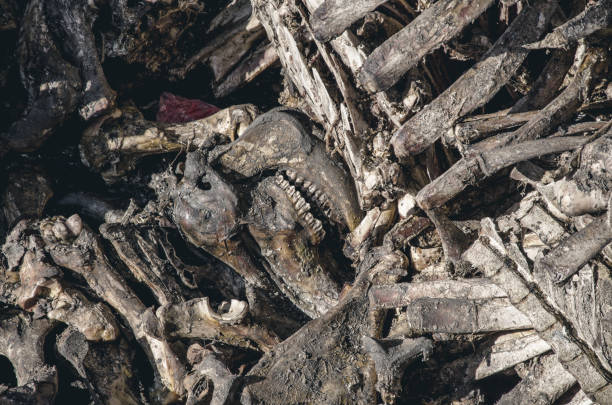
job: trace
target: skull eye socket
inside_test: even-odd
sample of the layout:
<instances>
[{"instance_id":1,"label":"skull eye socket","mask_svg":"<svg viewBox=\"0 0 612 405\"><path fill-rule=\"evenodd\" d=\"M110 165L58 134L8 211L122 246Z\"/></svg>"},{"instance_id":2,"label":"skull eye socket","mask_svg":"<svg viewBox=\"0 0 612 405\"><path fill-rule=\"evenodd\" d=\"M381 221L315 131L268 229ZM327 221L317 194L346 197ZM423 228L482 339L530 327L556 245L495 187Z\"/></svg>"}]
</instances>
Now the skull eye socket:
<instances>
[{"instance_id":1,"label":"skull eye socket","mask_svg":"<svg viewBox=\"0 0 612 405\"><path fill-rule=\"evenodd\" d=\"M212 187L210 182L206 181L204 181L204 178L200 178L197 183L196 186L201 190L206 191L211 190Z\"/></svg>"}]
</instances>

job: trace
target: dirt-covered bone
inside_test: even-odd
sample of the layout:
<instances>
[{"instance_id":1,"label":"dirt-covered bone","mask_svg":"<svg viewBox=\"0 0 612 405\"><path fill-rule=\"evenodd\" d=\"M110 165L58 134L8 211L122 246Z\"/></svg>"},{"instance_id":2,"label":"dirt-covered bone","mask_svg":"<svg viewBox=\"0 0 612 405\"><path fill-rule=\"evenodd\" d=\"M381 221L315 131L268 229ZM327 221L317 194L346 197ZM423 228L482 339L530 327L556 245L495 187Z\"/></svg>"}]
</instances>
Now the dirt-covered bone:
<instances>
[{"instance_id":1,"label":"dirt-covered bone","mask_svg":"<svg viewBox=\"0 0 612 405\"><path fill-rule=\"evenodd\" d=\"M385 404L394 404L401 387L400 383L402 375L408 365L421 357L425 360L429 357L433 349L432 340L423 337L414 339L393 339L379 340L366 336L362 336L362 343L365 349L373 360L375 366L377 379L376 388L380 394Z\"/></svg>"},{"instance_id":2,"label":"dirt-covered bone","mask_svg":"<svg viewBox=\"0 0 612 405\"><path fill-rule=\"evenodd\" d=\"M548 21L557 6L553 1L541 1L526 7L478 63L465 73L431 103L405 123L401 127L393 136L392 142L395 154L400 159L422 152L433 143L459 119L491 99L522 63L528 54L527 50L520 47L538 38L544 31Z\"/></svg>"},{"instance_id":3,"label":"dirt-covered bone","mask_svg":"<svg viewBox=\"0 0 612 405\"><path fill-rule=\"evenodd\" d=\"M21 28L18 54L24 85L28 93L28 105L21 119L12 124L6 133L0 134L0 155L9 150L14 150L20 152L36 150L51 134L54 128L65 120L77 107L82 86L78 69L63 58L61 51L50 36L44 10L45 1L33 0L28 3L25 11Z\"/></svg>"},{"instance_id":4,"label":"dirt-covered bone","mask_svg":"<svg viewBox=\"0 0 612 405\"><path fill-rule=\"evenodd\" d=\"M61 269L54 265L44 251L44 243L38 235L24 235L23 230L33 225L27 220L22 220L12 231L2 249L3 254L15 265L14 270L18 270L19 286L14 290L12 299L7 300L10 304L18 306L38 317L45 316L49 319L58 320L74 327L84 334L88 340L96 341L105 340L113 340L118 336L119 332L114 316L105 304L92 302L82 293L64 281Z\"/></svg>"},{"instance_id":5,"label":"dirt-covered bone","mask_svg":"<svg viewBox=\"0 0 612 405\"><path fill-rule=\"evenodd\" d=\"M321 220L314 217L310 209L310 204L306 202L297 189L289 185L282 177L268 178L259 184L252 196L252 205L249 212L249 230L255 239L263 256L269 263L272 277L280 288L291 300L299 308L312 318L317 318L337 304L341 287L339 282L333 278L338 275L339 267L329 249L319 245L325 232Z\"/></svg>"},{"instance_id":6,"label":"dirt-covered bone","mask_svg":"<svg viewBox=\"0 0 612 405\"><path fill-rule=\"evenodd\" d=\"M578 15L555 29L540 41L538 41L524 46L529 49L550 48L566 48L583 38L600 30L609 29L612 24L612 2L609 0L597 0L599 1L590 2L585 9Z\"/></svg>"},{"instance_id":7,"label":"dirt-covered bone","mask_svg":"<svg viewBox=\"0 0 612 405\"><path fill-rule=\"evenodd\" d=\"M608 56L602 48L589 48L584 51L584 56L577 61L577 71L572 81L562 92L543 108L536 113L527 123L515 131L489 138L475 145L472 149L481 150L490 150L539 138L550 132L553 127L562 123L572 116L586 97L597 76L604 72Z\"/></svg>"},{"instance_id":8,"label":"dirt-covered bone","mask_svg":"<svg viewBox=\"0 0 612 405\"><path fill-rule=\"evenodd\" d=\"M207 297L187 301L182 303L162 305L155 313L160 320L163 334L170 338L194 338L209 339L247 348L258 348L264 351L268 351L279 342L279 338L272 332L248 319L247 315L249 311L247 302L234 300L228 303L222 303L223 309L219 313L213 310Z\"/></svg>"},{"instance_id":9,"label":"dirt-covered bone","mask_svg":"<svg viewBox=\"0 0 612 405\"><path fill-rule=\"evenodd\" d=\"M125 319L136 337L150 357L161 383L170 391L179 394L183 394L182 380L185 370L180 360L173 351L167 341L158 336L159 321L150 310L148 311L142 302L129 287L122 276L111 266L99 237L94 234L76 214L69 218L55 217L36 225L45 243L45 249L56 264L75 272L82 276L93 291L101 297Z\"/></svg>"},{"instance_id":10,"label":"dirt-covered bone","mask_svg":"<svg viewBox=\"0 0 612 405\"><path fill-rule=\"evenodd\" d=\"M376 92L387 89L400 79L403 74L413 67L426 55L435 50L461 32L464 27L468 25L491 5L492 0L479 0L466 3L459 0L443 0L433 4L424 11L407 26L387 40L370 54L364 63L358 77L362 85L370 92Z\"/></svg>"},{"instance_id":11,"label":"dirt-covered bone","mask_svg":"<svg viewBox=\"0 0 612 405\"><path fill-rule=\"evenodd\" d=\"M187 352L187 358L192 367L191 371L185 377L184 383L188 393L187 397L186 404L193 405L206 401L212 405L223 405L227 404L238 403L240 383L240 377L231 373L218 354L211 349L205 348L196 343L190 346Z\"/></svg>"},{"instance_id":12,"label":"dirt-covered bone","mask_svg":"<svg viewBox=\"0 0 612 405\"><path fill-rule=\"evenodd\" d=\"M565 370L554 354L547 354L539 357L530 368L528 374L510 391L504 394L495 405L509 405L521 403L529 403L545 405L552 404L569 390L576 382L575 378Z\"/></svg>"},{"instance_id":13,"label":"dirt-covered bone","mask_svg":"<svg viewBox=\"0 0 612 405\"><path fill-rule=\"evenodd\" d=\"M442 175L419 191L417 201L420 207L427 210L439 207L455 196L469 185L491 176L498 171L521 161L528 160L549 153L556 153L577 148L587 143L591 138L577 137L560 137L525 142L515 145L493 150L484 151L474 150L467 153L465 157L458 162Z\"/></svg>"},{"instance_id":14,"label":"dirt-covered bone","mask_svg":"<svg viewBox=\"0 0 612 405\"><path fill-rule=\"evenodd\" d=\"M135 405L140 403L141 397L138 391L138 385L135 379L135 369L133 363L133 353L130 353L127 341L122 339L114 343L107 343L103 345L90 344L82 333L68 327L57 337L56 344L57 352L72 365L87 388L94 401L106 404L117 402L123 404Z\"/></svg>"},{"instance_id":15,"label":"dirt-covered bone","mask_svg":"<svg viewBox=\"0 0 612 405\"><path fill-rule=\"evenodd\" d=\"M336 163L327 156L324 144L314 137L291 111L279 109L271 111L257 118L239 139L230 145L229 149L218 158L218 162L223 168L243 177L252 177L266 170L286 170L292 172L295 179L300 178L308 182L315 192L319 190L329 202L330 218L346 226L351 230L357 225L362 216L358 204L354 186L348 174Z\"/></svg>"},{"instance_id":16,"label":"dirt-covered bone","mask_svg":"<svg viewBox=\"0 0 612 405\"><path fill-rule=\"evenodd\" d=\"M317 39L321 41L327 41L340 34L353 23L386 1L387 0L362 0L351 4L340 1L332 0L326 0L316 9L311 18L310 23Z\"/></svg>"},{"instance_id":17,"label":"dirt-covered bone","mask_svg":"<svg viewBox=\"0 0 612 405\"><path fill-rule=\"evenodd\" d=\"M56 41L71 63L79 68L83 91L81 96L79 112L83 119L87 120L106 111L113 106L116 95L108 84L98 57L98 53L93 32L93 27L95 12L89 3L71 0L50 0L44 2L44 9L51 35Z\"/></svg>"},{"instance_id":18,"label":"dirt-covered bone","mask_svg":"<svg viewBox=\"0 0 612 405\"><path fill-rule=\"evenodd\" d=\"M243 133L258 113L254 105L246 104L226 108L208 117L186 123L168 124L145 120L141 112L133 106L124 106L94 121L84 133L80 143L81 158L85 165L98 172L108 181L115 181L134 168L138 161L145 156L213 146L228 142Z\"/></svg>"},{"instance_id":19,"label":"dirt-covered bone","mask_svg":"<svg viewBox=\"0 0 612 405\"><path fill-rule=\"evenodd\" d=\"M581 230L575 233L563 241L549 252L538 258L535 265L540 272L548 272L555 283L564 283L577 272L594 257L601 252L602 249L612 241L612 224L610 211L612 213L612 197L608 206L608 212L595 219L591 223Z\"/></svg>"},{"instance_id":20,"label":"dirt-covered bone","mask_svg":"<svg viewBox=\"0 0 612 405\"><path fill-rule=\"evenodd\" d=\"M362 346L361 336L377 336L368 321L367 290L377 274L396 269L403 269L406 264L406 258L400 253L381 247L372 250L362 263L352 287L336 306L319 318L312 320L293 335L278 345L269 353L263 357L247 376L253 378L252 383L247 384L242 398L250 398L251 404L260 403L273 404L305 402L330 403L341 401L370 403L374 398L373 370L368 367L369 356ZM294 367L294 361L298 361L302 366Z\"/></svg>"},{"instance_id":21,"label":"dirt-covered bone","mask_svg":"<svg viewBox=\"0 0 612 405\"><path fill-rule=\"evenodd\" d=\"M251 242L248 235L241 231L241 215L238 198L233 188L210 167L204 154L200 152L188 153L185 165L184 176L172 192L174 201L173 212L173 220L189 242L207 251L225 263L245 279L247 286L247 299L253 315L261 322L276 324L272 328L280 328L282 334L295 330L296 323L284 313L282 317L275 313L273 302L278 290L266 272L257 263L249 248Z\"/></svg>"},{"instance_id":22,"label":"dirt-covered bone","mask_svg":"<svg viewBox=\"0 0 612 405\"><path fill-rule=\"evenodd\" d=\"M53 192L49 178L40 167L28 167L26 166L8 173L7 185L2 197L3 213L8 226L11 227L19 220L23 218L39 218L49 200L53 196Z\"/></svg>"},{"instance_id":23,"label":"dirt-covered bone","mask_svg":"<svg viewBox=\"0 0 612 405\"><path fill-rule=\"evenodd\" d=\"M171 267L168 259L165 255L165 249L160 245L166 242L162 235L162 231L157 231L153 229L140 228L130 224L123 225L119 223L113 224L103 224L100 228L100 232L103 237L110 241L121 260L129 269L136 279L148 287L153 293L159 305L164 305L174 303L179 303L190 297L190 291L173 277L167 276Z\"/></svg>"},{"instance_id":24,"label":"dirt-covered bone","mask_svg":"<svg viewBox=\"0 0 612 405\"><path fill-rule=\"evenodd\" d=\"M20 389L12 389L5 392L0 392L0 403L13 403L52 404L58 388L57 371L56 367L47 364L45 358L45 339L56 324L52 321L41 319L33 319L28 315L21 313L7 313L0 321L0 354L6 357L11 363L14 369L17 380L17 385Z\"/></svg>"},{"instance_id":25,"label":"dirt-covered bone","mask_svg":"<svg viewBox=\"0 0 612 405\"><path fill-rule=\"evenodd\" d=\"M609 365L602 361L605 357L598 345L598 339L591 335L591 322L600 322L585 314L590 313L593 304L589 302L588 309L583 312L575 304L580 302L575 294L555 286L545 273L531 274L528 263L514 242L505 244L498 233L495 223L490 219L484 219L482 230L484 237L474 243L464 254L464 258L474 265L478 265L485 275L507 292L511 302L529 318L540 336L550 344L562 364L576 379L584 391L596 401L606 403L611 400L612 386L608 381ZM533 210L537 206L528 202L514 215L521 220L538 215L530 220L538 233L545 240L562 239L563 227L555 232L555 228L547 227L547 223L557 223L543 209ZM598 283L604 290L609 284L608 279L603 277ZM584 293L594 287L585 282ZM586 274L586 280L593 280L593 276Z\"/></svg>"}]
</instances>

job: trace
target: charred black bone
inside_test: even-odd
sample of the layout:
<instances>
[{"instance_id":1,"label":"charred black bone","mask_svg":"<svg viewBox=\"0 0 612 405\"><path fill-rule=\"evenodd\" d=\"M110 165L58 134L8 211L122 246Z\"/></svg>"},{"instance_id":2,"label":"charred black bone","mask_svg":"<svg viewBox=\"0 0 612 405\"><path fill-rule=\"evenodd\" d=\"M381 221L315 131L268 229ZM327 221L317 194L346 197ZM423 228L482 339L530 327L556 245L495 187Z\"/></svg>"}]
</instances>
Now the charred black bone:
<instances>
[{"instance_id":1,"label":"charred black bone","mask_svg":"<svg viewBox=\"0 0 612 405\"><path fill-rule=\"evenodd\" d=\"M93 32L93 26L95 10L89 3L76 0L50 0L44 2L45 12L50 31L62 48L71 63L79 68L82 82L82 93L80 103L79 112L83 119L87 120L104 112L113 106L115 94L108 84L99 59Z\"/></svg>"},{"instance_id":2,"label":"charred black bone","mask_svg":"<svg viewBox=\"0 0 612 405\"><path fill-rule=\"evenodd\" d=\"M75 109L79 102L79 93L82 87L78 69L66 61L55 43L50 36L44 10L44 1L32 0L27 4L20 32L20 40L18 50L18 56L24 84L28 93L28 106L23 117L13 124L6 133L0 135L0 139L6 146L0 146L4 151L0 150L0 154L9 150L15 150L21 152L35 150L50 136L53 129L67 118Z\"/></svg>"}]
</instances>

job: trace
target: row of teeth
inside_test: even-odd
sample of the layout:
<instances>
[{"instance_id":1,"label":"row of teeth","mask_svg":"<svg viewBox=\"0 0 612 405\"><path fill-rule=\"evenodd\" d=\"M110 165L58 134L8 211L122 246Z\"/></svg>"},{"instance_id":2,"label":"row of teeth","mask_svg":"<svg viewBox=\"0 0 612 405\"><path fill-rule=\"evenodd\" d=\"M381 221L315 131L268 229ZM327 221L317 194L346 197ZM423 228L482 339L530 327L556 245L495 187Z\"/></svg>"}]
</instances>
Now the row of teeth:
<instances>
[{"instance_id":1,"label":"row of teeth","mask_svg":"<svg viewBox=\"0 0 612 405\"><path fill-rule=\"evenodd\" d=\"M328 218L331 218L332 212L330 207L330 203L326 195L322 191L317 188L315 184L307 180L300 176L298 176L296 172L291 169L287 169L285 173L290 180L295 184L303 189L307 194L310 199L314 200L317 204L323 211Z\"/></svg>"},{"instance_id":2,"label":"row of teeth","mask_svg":"<svg viewBox=\"0 0 612 405\"><path fill-rule=\"evenodd\" d=\"M298 219L301 225L309 231L311 242L314 244L318 244L325 236L325 231L322 222L318 219L314 217L310 211L311 206L306 201L298 189L290 183L280 174L280 173L276 175L275 180L276 184L283 189L298 213Z\"/></svg>"}]
</instances>

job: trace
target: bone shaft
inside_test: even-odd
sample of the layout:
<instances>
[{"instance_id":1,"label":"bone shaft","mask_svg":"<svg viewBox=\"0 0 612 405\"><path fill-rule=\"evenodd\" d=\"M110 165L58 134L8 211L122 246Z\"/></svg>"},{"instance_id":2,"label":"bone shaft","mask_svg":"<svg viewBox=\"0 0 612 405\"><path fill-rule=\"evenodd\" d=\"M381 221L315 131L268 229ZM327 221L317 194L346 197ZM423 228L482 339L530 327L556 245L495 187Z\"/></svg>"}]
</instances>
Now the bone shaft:
<instances>
[{"instance_id":1,"label":"bone shaft","mask_svg":"<svg viewBox=\"0 0 612 405\"><path fill-rule=\"evenodd\" d=\"M411 23L386 41L369 55L363 65L359 80L365 88L372 92L378 92L387 89L400 79L402 75L421 61L424 56L430 53L455 36L491 5L492 0L479 0L467 2L459 0L442 0L435 3L425 10ZM346 3L348 7L354 3Z\"/></svg>"},{"instance_id":2,"label":"bone shaft","mask_svg":"<svg viewBox=\"0 0 612 405\"><path fill-rule=\"evenodd\" d=\"M327 41L340 34L354 22L388 0L359 0L348 2L341 0L325 0L315 11L311 19L311 24L313 28L316 38L321 41Z\"/></svg>"},{"instance_id":3,"label":"bone shaft","mask_svg":"<svg viewBox=\"0 0 612 405\"><path fill-rule=\"evenodd\" d=\"M561 85L566 74L573 62L573 52L557 51L553 51L552 56L536 80L531 90L514 105L510 111L512 113L517 113L525 111L537 110L547 105L553 98L556 91Z\"/></svg>"},{"instance_id":4,"label":"bone shaft","mask_svg":"<svg viewBox=\"0 0 612 405\"><path fill-rule=\"evenodd\" d=\"M576 383L576 379L568 372L564 368L554 355L541 356L540 360L523 380L510 391L502 396L496 405L533 404L549 405L553 403L566 392Z\"/></svg>"},{"instance_id":5,"label":"bone shaft","mask_svg":"<svg viewBox=\"0 0 612 405\"><path fill-rule=\"evenodd\" d=\"M476 179L478 181L482 180L502 169L516 163L550 153L556 153L577 148L585 143L585 137L559 137L557 138L549 138L542 140L530 141L496 150L490 150L461 159L441 176L423 188L417 195L417 201L420 207L427 210L439 207L461 192Z\"/></svg>"},{"instance_id":6,"label":"bone shaft","mask_svg":"<svg viewBox=\"0 0 612 405\"><path fill-rule=\"evenodd\" d=\"M529 329L532 327L530 321L505 298L494 298L486 300L452 299L448 298L421 298L414 301L407 306L407 315L405 319L407 329L413 333L480 333L497 331Z\"/></svg>"},{"instance_id":7,"label":"bone shaft","mask_svg":"<svg viewBox=\"0 0 612 405\"><path fill-rule=\"evenodd\" d=\"M390 285L383 285L373 286L369 292L370 303L375 308L394 308L406 306L418 299L425 298L440 299L442 298L472 300L477 299L484 300L507 297L505 292L487 279L475 279L444 280L423 282L401 283Z\"/></svg>"},{"instance_id":8,"label":"bone shaft","mask_svg":"<svg viewBox=\"0 0 612 405\"><path fill-rule=\"evenodd\" d=\"M513 75L527 56L528 51L521 46L539 37L546 27L548 21L557 5L556 1L543 1L524 9L511 25L478 63L464 74L432 102L400 127L393 137L392 142L395 154L400 158L405 158L409 155L420 153L433 143L460 118L484 104L494 96L497 92Z\"/></svg>"},{"instance_id":9,"label":"bone shaft","mask_svg":"<svg viewBox=\"0 0 612 405\"><path fill-rule=\"evenodd\" d=\"M576 111L584 99L584 97L591 85L598 57L597 52L591 51L585 59L578 73L575 78L565 90L525 124L517 130L509 134L505 134L495 138L488 139L474 146L480 151L493 149L513 144L524 141L536 139L546 134L553 128L570 118Z\"/></svg>"},{"instance_id":10,"label":"bone shaft","mask_svg":"<svg viewBox=\"0 0 612 405\"><path fill-rule=\"evenodd\" d=\"M585 9L582 13L558 27L541 41L535 43L530 46L532 49L543 48L564 48L573 43L601 29L609 28L612 21L612 0L599 0Z\"/></svg>"},{"instance_id":11,"label":"bone shaft","mask_svg":"<svg viewBox=\"0 0 612 405\"><path fill-rule=\"evenodd\" d=\"M552 274L554 279L558 282L565 281L574 274L591 259L597 255L608 243L612 242L612 228L608 222L607 215L602 215L584 228L563 241L540 261L539 265L543 267Z\"/></svg>"}]
</instances>

